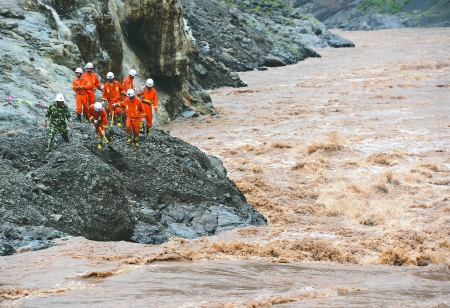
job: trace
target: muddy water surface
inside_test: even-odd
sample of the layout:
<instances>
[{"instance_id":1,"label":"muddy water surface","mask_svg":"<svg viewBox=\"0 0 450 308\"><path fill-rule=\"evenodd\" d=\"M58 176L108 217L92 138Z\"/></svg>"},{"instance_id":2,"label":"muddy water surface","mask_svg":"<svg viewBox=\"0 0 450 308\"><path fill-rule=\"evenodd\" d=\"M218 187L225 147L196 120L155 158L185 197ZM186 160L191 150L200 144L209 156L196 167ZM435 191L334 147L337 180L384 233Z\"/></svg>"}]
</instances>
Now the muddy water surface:
<instances>
[{"instance_id":1,"label":"muddy water surface","mask_svg":"<svg viewBox=\"0 0 450 308\"><path fill-rule=\"evenodd\" d=\"M174 239L160 247L127 243L99 243L73 238L47 250L22 253L0 259L0 306L12 307L260 307L271 305L284 307L450 307L450 29L402 29L368 32L346 32L340 33L355 42L357 48L317 50L323 58L309 59L295 65L259 72L240 73L248 88L223 88L210 92L220 116L175 121L161 128L222 159L232 179L256 208L268 218L269 225L224 232L216 236L192 240Z\"/></svg>"}]
</instances>

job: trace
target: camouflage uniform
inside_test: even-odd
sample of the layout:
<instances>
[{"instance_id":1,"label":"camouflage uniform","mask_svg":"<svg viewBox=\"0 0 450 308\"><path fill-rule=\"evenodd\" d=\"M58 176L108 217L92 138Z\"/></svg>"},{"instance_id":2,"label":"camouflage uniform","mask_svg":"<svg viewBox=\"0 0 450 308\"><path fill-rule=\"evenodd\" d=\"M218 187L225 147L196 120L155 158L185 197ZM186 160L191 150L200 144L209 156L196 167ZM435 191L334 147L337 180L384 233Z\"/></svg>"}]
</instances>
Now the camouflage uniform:
<instances>
[{"instance_id":1,"label":"camouflage uniform","mask_svg":"<svg viewBox=\"0 0 450 308\"><path fill-rule=\"evenodd\" d=\"M58 130L65 142L69 142L66 119L70 122L72 122L72 117L66 104L62 104L60 107L57 102L51 105L50 105L47 111L45 118L46 122L50 120L48 140L48 146L47 151L50 151L52 147L54 136Z\"/></svg>"}]
</instances>

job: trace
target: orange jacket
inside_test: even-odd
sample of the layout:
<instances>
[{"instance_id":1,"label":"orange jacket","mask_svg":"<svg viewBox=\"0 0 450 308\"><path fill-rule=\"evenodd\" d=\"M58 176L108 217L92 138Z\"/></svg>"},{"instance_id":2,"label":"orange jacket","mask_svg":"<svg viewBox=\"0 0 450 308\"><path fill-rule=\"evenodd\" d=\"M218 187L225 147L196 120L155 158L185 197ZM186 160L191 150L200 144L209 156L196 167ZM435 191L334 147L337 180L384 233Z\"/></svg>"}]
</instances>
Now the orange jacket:
<instances>
[{"instance_id":1,"label":"orange jacket","mask_svg":"<svg viewBox=\"0 0 450 308\"><path fill-rule=\"evenodd\" d=\"M118 81L114 80L112 86L109 82L105 82L102 96L102 100L108 100L109 103L113 103L120 102L121 100L121 94L123 91L122 87Z\"/></svg>"},{"instance_id":2,"label":"orange jacket","mask_svg":"<svg viewBox=\"0 0 450 308\"><path fill-rule=\"evenodd\" d=\"M78 95L86 95L86 83L85 79L80 76L80 78L76 77L73 81L73 89L76 93ZM78 89L78 87L82 87L82 89Z\"/></svg>"},{"instance_id":3,"label":"orange jacket","mask_svg":"<svg viewBox=\"0 0 450 308\"><path fill-rule=\"evenodd\" d=\"M97 112L94 108L94 104L93 104L89 106L88 112L89 120L93 122L95 120L99 121L98 122L96 126L96 127L100 127L104 130L108 127L108 123L106 110L103 107L102 110L99 112Z\"/></svg>"},{"instance_id":4,"label":"orange jacket","mask_svg":"<svg viewBox=\"0 0 450 308\"><path fill-rule=\"evenodd\" d=\"M99 89L101 89L101 84L99 80L97 75L93 72L89 74L88 72L84 72L82 75L82 79L83 77L86 81L86 89L89 90L94 90L94 87L96 87Z\"/></svg>"},{"instance_id":5,"label":"orange jacket","mask_svg":"<svg viewBox=\"0 0 450 308\"><path fill-rule=\"evenodd\" d=\"M142 105L142 101L137 97L136 97L131 101L128 97L123 101L123 105L125 108L126 112L126 116L132 118L137 118L142 119L140 118L146 115L144 109Z\"/></svg>"},{"instance_id":6,"label":"orange jacket","mask_svg":"<svg viewBox=\"0 0 450 308\"><path fill-rule=\"evenodd\" d=\"M125 93L130 89L135 89L134 82L133 84L133 79L129 76L131 75L127 75L123 81L123 94L127 94Z\"/></svg>"},{"instance_id":7,"label":"orange jacket","mask_svg":"<svg viewBox=\"0 0 450 308\"><path fill-rule=\"evenodd\" d=\"M154 106L156 110L157 108L158 110L158 97L155 89L152 86L147 92L147 87L144 87L142 98L143 103L146 103Z\"/></svg>"}]
</instances>

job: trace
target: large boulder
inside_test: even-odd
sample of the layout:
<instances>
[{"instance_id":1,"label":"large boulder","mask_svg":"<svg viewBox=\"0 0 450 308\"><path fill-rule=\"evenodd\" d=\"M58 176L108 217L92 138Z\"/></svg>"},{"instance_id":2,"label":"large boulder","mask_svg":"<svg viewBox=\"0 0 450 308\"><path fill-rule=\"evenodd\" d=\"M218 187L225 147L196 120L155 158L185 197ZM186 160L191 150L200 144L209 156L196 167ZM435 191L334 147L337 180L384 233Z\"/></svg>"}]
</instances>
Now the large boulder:
<instances>
[{"instance_id":1,"label":"large boulder","mask_svg":"<svg viewBox=\"0 0 450 308\"><path fill-rule=\"evenodd\" d=\"M4 179L0 191L0 225L7 223L23 226L41 226L58 230L75 236L79 235L94 240L125 240L146 243L159 244L173 237L193 238L205 235L213 235L225 230L252 225L266 224L265 218L253 209L244 196L227 176L225 169L217 158L205 154L197 148L160 130L154 129L151 136L141 138L141 146L136 148L125 143L126 131L116 129L112 148L97 149L95 140L90 139L91 126L76 124L69 144L57 142L54 152L45 154L45 135L36 127L8 135L0 135L0 175ZM7 245L2 250L10 251Z\"/></svg>"}]
</instances>

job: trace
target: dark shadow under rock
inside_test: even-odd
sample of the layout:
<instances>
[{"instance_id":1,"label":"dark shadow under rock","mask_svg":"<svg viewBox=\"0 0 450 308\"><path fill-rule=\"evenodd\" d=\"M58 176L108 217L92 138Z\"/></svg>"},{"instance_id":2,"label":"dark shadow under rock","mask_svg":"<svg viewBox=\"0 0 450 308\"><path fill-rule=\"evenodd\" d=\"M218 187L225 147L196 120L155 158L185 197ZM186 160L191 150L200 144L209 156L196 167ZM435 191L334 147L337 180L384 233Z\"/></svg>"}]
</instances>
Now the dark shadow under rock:
<instances>
[{"instance_id":1,"label":"dark shadow under rock","mask_svg":"<svg viewBox=\"0 0 450 308\"><path fill-rule=\"evenodd\" d=\"M27 135L19 133L12 138L0 135L0 175L4 179L1 191L0 224L11 223L21 226L45 226L73 235L95 240L123 240L159 244L173 237L194 238L200 236L217 234L222 231L245 226L266 224L266 219L249 204L242 193L226 175L226 170L217 158L207 155L195 147L160 130L153 129L151 136L140 136L140 148L125 143L127 133L122 129L114 128L115 139L110 150L106 146L99 150L95 139L86 139L86 135L91 136L90 125L77 124L75 129L71 131L71 144L57 142L53 152L45 153L45 138L30 138L30 134L42 137L41 132L29 130Z\"/></svg>"}]
</instances>

